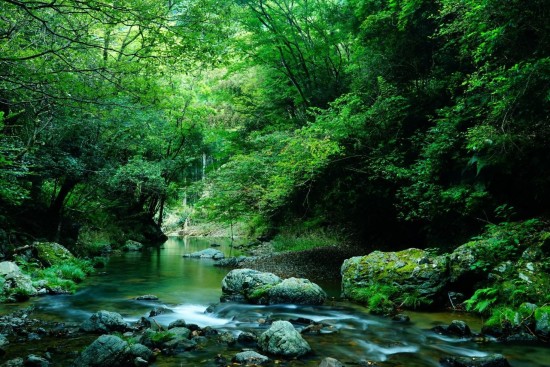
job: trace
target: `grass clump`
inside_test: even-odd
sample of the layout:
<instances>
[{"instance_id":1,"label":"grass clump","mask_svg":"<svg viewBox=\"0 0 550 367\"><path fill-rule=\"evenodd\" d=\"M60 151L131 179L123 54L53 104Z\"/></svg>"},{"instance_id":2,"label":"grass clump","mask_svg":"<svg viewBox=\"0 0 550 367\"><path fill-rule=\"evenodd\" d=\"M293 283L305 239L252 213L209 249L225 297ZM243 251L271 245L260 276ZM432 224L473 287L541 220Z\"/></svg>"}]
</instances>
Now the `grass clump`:
<instances>
[{"instance_id":1,"label":"grass clump","mask_svg":"<svg viewBox=\"0 0 550 367\"><path fill-rule=\"evenodd\" d=\"M293 251L301 251L316 248L341 244L346 241L345 237L340 232L332 230L314 229L316 230L311 230L301 233L282 233L276 236L272 241L273 248L276 252Z\"/></svg>"}]
</instances>

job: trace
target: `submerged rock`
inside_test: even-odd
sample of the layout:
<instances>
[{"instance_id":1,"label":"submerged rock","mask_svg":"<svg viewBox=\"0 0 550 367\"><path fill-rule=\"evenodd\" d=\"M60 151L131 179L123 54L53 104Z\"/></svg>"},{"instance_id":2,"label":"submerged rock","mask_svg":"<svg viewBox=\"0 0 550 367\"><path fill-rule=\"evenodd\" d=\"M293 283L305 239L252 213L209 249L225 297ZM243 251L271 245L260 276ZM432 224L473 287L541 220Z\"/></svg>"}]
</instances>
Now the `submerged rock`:
<instances>
[{"instance_id":1,"label":"submerged rock","mask_svg":"<svg viewBox=\"0 0 550 367\"><path fill-rule=\"evenodd\" d=\"M328 357L327 357L323 359L319 365L319 367L344 367L344 366L341 362L334 358Z\"/></svg>"},{"instance_id":2,"label":"submerged rock","mask_svg":"<svg viewBox=\"0 0 550 367\"><path fill-rule=\"evenodd\" d=\"M453 320L450 325L443 325L432 328L434 332L445 335L449 335L461 337L468 337L472 335L471 331L468 325L464 321L460 320Z\"/></svg>"},{"instance_id":3,"label":"submerged rock","mask_svg":"<svg viewBox=\"0 0 550 367\"><path fill-rule=\"evenodd\" d=\"M158 297L154 295L148 294L149 295L144 295L136 297L135 299L138 300L159 300L159 298Z\"/></svg>"},{"instance_id":4,"label":"submerged rock","mask_svg":"<svg viewBox=\"0 0 550 367\"><path fill-rule=\"evenodd\" d=\"M510 365L504 356L497 354L493 354L485 357L474 357L456 356L443 358L440 360L440 364L445 367L510 367Z\"/></svg>"},{"instance_id":5,"label":"submerged rock","mask_svg":"<svg viewBox=\"0 0 550 367\"><path fill-rule=\"evenodd\" d=\"M260 365L269 361L269 358L265 356L254 351L246 351L236 354L232 361L242 364Z\"/></svg>"},{"instance_id":6,"label":"submerged rock","mask_svg":"<svg viewBox=\"0 0 550 367\"><path fill-rule=\"evenodd\" d=\"M184 254L183 257L198 258L210 258L215 260L222 259L226 256L220 251L212 248L207 248L209 249L206 249L188 254Z\"/></svg>"},{"instance_id":7,"label":"submerged rock","mask_svg":"<svg viewBox=\"0 0 550 367\"><path fill-rule=\"evenodd\" d=\"M289 321L275 321L270 328L259 337L258 344L261 350L268 353L289 358L300 357L312 351L311 348L298 331L293 326Z\"/></svg>"},{"instance_id":8,"label":"submerged rock","mask_svg":"<svg viewBox=\"0 0 550 367\"><path fill-rule=\"evenodd\" d=\"M213 266L220 267L224 267L235 268L237 267L246 260L249 259L245 256L240 256L238 257L233 257L221 259L213 264L215 265Z\"/></svg>"},{"instance_id":9,"label":"submerged rock","mask_svg":"<svg viewBox=\"0 0 550 367\"><path fill-rule=\"evenodd\" d=\"M288 278L277 284L270 289L269 288L268 294L269 304L285 303L311 305L319 305L323 304L327 297L327 296L323 289L316 284L306 279L292 278Z\"/></svg>"},{"instance_id":10,"label":"submerged rock","mask_svg":"<svg viewBox=\"0 0 550 367\"><path fill-rule=\"evenodd\" d=\"M128 325L123 319L121 315L115 312L111 312L103 310L94 314L87 320L82 323L80 327L81 331L96 333L104 333L114 331L125 331L128 329Z\"/></svg>"}]
</instances>

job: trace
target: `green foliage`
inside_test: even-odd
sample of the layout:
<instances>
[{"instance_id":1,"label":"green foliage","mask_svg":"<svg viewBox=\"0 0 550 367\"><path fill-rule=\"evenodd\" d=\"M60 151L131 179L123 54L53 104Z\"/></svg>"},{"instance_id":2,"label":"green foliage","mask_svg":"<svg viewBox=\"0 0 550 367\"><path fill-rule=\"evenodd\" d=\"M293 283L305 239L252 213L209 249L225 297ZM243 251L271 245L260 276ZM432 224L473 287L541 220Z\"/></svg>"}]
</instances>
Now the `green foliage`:
<instances>
[{"instance_id":1,"label":"green foliage","mask_svg":"<svg viewBox=\"0 0 550 367\"><path fill-rule=\"evenodd\" d=\"M351 294L351 299L360 303L366 304L370 312L377 314L389 314L394 312L396 308L396 304L394 303L395 297L399 292L398 288L394 286L380 284L376 283L368 286L354 289Z\"/></svg>"},{"instance_id":2,"label":"green foliage","mask_svg":"<svg viewBox=\"0 0 550 367\"><path fill-rule=\"evenodd\" d=\"M490 311L491 307L495 305L498 299L498 289L489 287L490 288L482 288L477 290L472 297L465 302L466 308L469 311L475 311L481 313L486 313Z\"/></svg>"},{"instance_id":3,"label":"green foliage","mask_svg":"<svg viewBox=\"0 0 550 367\"><path fill-rule=\"evenodd\" d=\"M278 252L289 251L300 251L327 246L341 245L346 242L346 238L341 232L317 229L318 230L312 230L301 233L282 233L275 236L271 242L274 250Z\"/></svg>"}]
</instances>

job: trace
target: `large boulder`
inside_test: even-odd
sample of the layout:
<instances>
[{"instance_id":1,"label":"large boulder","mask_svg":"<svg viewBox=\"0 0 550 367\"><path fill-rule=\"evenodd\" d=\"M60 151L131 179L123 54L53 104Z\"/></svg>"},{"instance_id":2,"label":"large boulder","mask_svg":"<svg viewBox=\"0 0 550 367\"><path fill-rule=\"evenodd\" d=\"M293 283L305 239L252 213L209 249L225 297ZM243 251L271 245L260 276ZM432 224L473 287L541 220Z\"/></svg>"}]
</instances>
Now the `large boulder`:
<instances>
[{"instance_id":1,"label":"large boulder","mask_svg":"<svg viewBox=\"0 0 550 367\"><path fill-rule=\"evenodd\" d=\"M375 285L389 286L396 287L395 293L404 296L410 295L430 301L442 297L449 280L447 265L447 258L443 256L433 256L424 250L413 248L397 252L387 252L375 251L365 256L355 257L345 260L341 268L342 280L342 292L344 297L354 299L357 290Z\"/></svg>"},{"instance_id":2,"label":"large boulder","mask_svg":"<svg viewBox=\"0 0 550 367\"><path fill-rule=\"evenodd\" d=\"M82 323L80 327L81 331L96 333L106 333L114 331L125 331L128 329L128 325L123 319L121 315L115 312L111 312L103 310L94 314L87 320Z\"/></svg>"},{"instance_id":3,"label":"large boulder","mask_svg":"<svg viewBox=\"0 0 550 367\"><path fill-rule=\"evenodd\" d=\"M306 279L294 278L288 278L273 286L268 292L269 304L286 303L312 305L318 305L323 304L327 297L327 296L323 289L316 284Z\"/></svg>"},{"instance_id":4,"label":"large boulder","mask_svg":"<svg viewBox=\"0 0 550 367\"><path fill-rule=\"evenodd\" d=\"M209 249L206 249L188 254L184 254L183 257L200 258L210 258L216 260L222 259L226 256L220 251L212 248L207 248Z\"/></svg>"},{"instance_id":5,"label":"large boulder","mask_svg":"<svg viewBox=\"0 0 550 367\"><path fill-rule=\"evenodd\" d=\"M311 348L307 342L303 338L299 332L295 330L294 326L289 321L275 321L270 328L259 337L258 344L261 350L268 353L289 358L300 357L312 351Z\"/></svg>"},{"instance_id":6,"label":"large boulder","mask_svg":"<svg viewBox=\"0 0 550 367\"><path fill-rule=\"evenodd\" d=\"M281 282L280 278L272 273L262 272L250 269L236 269L229 272L222 280L222 295L221 300L222 302L231 301L245 301L254 303L258 303L256 301L261 299L260 295L263 289L267 289ZM250 298L250 296L255 296L257 297Z\"/></svg>"},{"instance_id":7,"label":"large boulder","mask_svg":"<svg viewBox=\"0 0 550 367\"><path fill-rule=\"evenodd\" d=\"M102 335L86 348L74 362L73 367L115 367L122 366L129 363L131 356L129 346L127 342L116 336L112 335Z\"/></svg>"},{"instance_id":8,"label":"large boulder","mask_svg":"<svg viewBox=\"0 0 550 367\"><path fill-rule=\"evenodd\" d=\"M38 294L37 290L33 285L30 277L22 272L18 266L18 265L13 262L5 261L0 263L0 276L3 293L16 300L29 298L27 297L34 296Z\"/></svg>"},{"instance_id":9,"label":"large boulder","mask_svg":"<svg viewBox=\"0 0 550 367\"><path fill-rule=\"evenodd\" d=\"M63 246L57 243L53 242L35 242L33 245L36 251L36 256L39 261L45 266L50 266L58 264L64 261L73 259L74 255L67 249Z\"/></svg>"}]
</instances>

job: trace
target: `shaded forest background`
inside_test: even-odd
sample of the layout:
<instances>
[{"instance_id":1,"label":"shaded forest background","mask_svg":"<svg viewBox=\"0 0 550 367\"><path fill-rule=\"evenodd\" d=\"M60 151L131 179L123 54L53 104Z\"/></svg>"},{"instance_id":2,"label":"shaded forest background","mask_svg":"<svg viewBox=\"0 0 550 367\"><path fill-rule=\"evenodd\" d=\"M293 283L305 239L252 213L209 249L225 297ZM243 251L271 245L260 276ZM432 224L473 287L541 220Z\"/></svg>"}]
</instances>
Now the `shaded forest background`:
<instances>
[{"instance_id":1,"label":"shaded forest background","mask_svg":"<svg viewBox=\"0 0 550 367\"><path fill-rule=\"evenodd\" d=\"M477 233L485 224L547 216L550 205L550 22L550 6L547 1L461 0L240 0L236 1L192 0L53 1L1 0L0 9L0 241L5 248L43 237L77 247L107 236L114 242L130 238L155 242L163 238L159 228L168 208L186 218L244 224L250 236L271 235L285 227L297 231L340 229L362 243L391 248L456 244Z\"/></svg>"}]
</instances>

